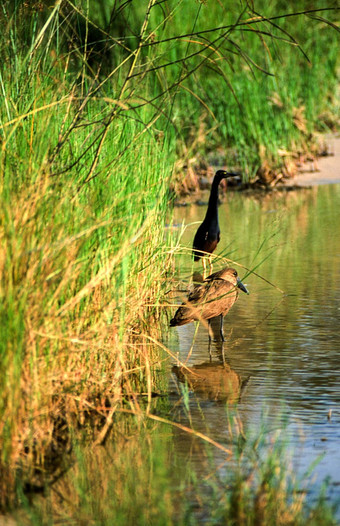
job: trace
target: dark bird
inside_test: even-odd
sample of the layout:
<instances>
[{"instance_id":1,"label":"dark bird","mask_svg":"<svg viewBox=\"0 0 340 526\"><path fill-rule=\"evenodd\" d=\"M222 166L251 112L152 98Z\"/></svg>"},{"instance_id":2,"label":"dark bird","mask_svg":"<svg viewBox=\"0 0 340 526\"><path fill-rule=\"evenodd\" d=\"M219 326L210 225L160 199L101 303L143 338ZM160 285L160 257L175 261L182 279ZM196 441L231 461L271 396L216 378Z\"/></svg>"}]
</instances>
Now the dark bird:
<instances>
[{"instance_id":1,"label":"dark bird","mask_svg":"<svg viewBox=\"0 0 340 526\"><path fill-rule=\"evenodd\" d=\"M224 341L223 326L223 318L229 311L234 304L238 297L238 288L248 294L250 294L239 278L236 270L227 267L207 277L202 284L197 284L189 294L187 299L177 310L170 322L170 326L178 326L186 324L196 320L208 320L209 326L209 352L211 356L210 348L211 344L210 320L215 317L220 316L220 333L222 342Z\"/></svg>"},{"instance_id":2,"label":"dark bird","mask_svg":"<svg viewBox=\"0 0 340 526\"><path fill-rule=\"evenodd\" d=\"M196 232L193 243L193 249L194 261L198 261L203 256L203 265L205 270L205 261L204 256L211 253L215 250L220 239L220 230L218 218L218 188L222 179L240 175L239 173L229 172L222 170L218 170L215 175L212 184L206 216ZM209 263L211 268L210 260Z\"/></svg>"}]
</instances>

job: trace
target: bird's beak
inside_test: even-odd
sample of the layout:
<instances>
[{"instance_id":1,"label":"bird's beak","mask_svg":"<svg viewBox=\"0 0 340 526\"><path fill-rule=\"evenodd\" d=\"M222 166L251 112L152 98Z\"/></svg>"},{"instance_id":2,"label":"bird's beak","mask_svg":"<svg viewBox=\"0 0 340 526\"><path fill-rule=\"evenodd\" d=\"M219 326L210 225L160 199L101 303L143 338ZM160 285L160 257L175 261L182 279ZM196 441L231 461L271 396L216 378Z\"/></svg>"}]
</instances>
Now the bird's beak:
<instances>
[{"instance_id":1,"label":"bird's beak","mask_svg":"<svg viewBox=\"0 0 340 526\"><path fill-rule=\"evenodd\" d=\"M229 177L239 176L243 175L239 172L224 172L226 173L226 177Z\"/></svg>"},{"instance_id":2,"label":"bird's beak","mask_svg":"<svg viewBox=\"0 0 340 526\"><path fill-rule=\"evenodd\" d=\"M237 287L241 289L241 290L247 294L249 294L249 292L245 286L241 281L240 278L237 278Z\"/></svg>"}]
</instances>

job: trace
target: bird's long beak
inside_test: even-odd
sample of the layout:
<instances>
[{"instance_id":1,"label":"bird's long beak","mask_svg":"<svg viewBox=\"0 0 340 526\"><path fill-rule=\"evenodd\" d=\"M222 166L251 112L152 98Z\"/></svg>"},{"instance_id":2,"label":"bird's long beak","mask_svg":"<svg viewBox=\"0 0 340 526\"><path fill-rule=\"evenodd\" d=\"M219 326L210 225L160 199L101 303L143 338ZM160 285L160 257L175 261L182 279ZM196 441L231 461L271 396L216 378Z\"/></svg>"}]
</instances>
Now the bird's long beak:
<instances>
[{"instance_id":1,"label":"bird's long beak","mask_svg":"<svg viewBox=\"0 0 340 526\"><path fill-rule=\"evenodd\" d=\"M241 172L226 172L226 177L242 176L240 175L242 175Z\"/></svg>"},{"instance_id":2,"label":"bird's long beak","mask_svg":"<svg viewBox=\"0 0 340 526\"><path fill-rule=\"evenodd\" d=\"M241 289L241 290L247 294L249 294L249 292L245 286L241 281L240 278L237 278L237 287Z\"/></svg>"}]
</instances>

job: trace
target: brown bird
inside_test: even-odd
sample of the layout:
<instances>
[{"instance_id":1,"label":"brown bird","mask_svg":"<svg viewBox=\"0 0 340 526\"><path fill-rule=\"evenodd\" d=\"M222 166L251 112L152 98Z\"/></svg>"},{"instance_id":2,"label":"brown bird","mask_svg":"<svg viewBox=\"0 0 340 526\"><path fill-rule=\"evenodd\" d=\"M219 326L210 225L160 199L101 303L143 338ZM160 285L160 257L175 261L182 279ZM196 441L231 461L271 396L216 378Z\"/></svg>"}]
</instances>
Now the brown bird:
<instances>
[{"instance_id":1,"label":"brown bird","mask_svg":"<svg viewBox=\"0 0 340 526\"><path fill-rule=\"evenodd\" d=\"M205 273L206 265L206 261L205 257L209 254L213 253L217 246L220 240L220 230L218 216L218 188L222 179L241 175L238 173L232 172L228 172L224 170L218 170L215 175L212 183L208 206L205 218L199 227L195 235L193 243L193 249L194 261L198 261L201 257ZM211 262L211 258L209 255L209 261L210 273L212 268Z\"/></svg>"},{"instance_id":2,"label":"brown bird","mask_svg":"<svg viewBox=\"0 0 340 526\"><path fill-rule=\"evenodd\" d=\"M202 283L195 286L193 290L189 293L188 298L177 310L170 322L170 326L178 326L186 324L196 320L208 320L209 326L209 354L211 345L210 322L211 318L220 316L220 333L222 342L224 341L223 326L223 318L229 311L234 304L238 297L238 288L248 294L249 292L239 278L236 270L227 267L207 277Z\"/></svg>"}]
</instances>

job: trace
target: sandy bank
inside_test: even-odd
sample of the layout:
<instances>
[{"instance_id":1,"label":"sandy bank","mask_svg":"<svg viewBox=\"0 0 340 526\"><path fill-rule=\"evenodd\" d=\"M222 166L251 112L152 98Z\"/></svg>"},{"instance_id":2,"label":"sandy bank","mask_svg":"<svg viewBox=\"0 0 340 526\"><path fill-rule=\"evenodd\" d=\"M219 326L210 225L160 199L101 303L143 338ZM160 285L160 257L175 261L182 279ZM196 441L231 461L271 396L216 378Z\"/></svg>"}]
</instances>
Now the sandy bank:
<instances>
[{"instance_id":1,"label":"sandy bank","mask_svg":"<svg viewBox=\"0 0 340 526\"><path fill-rule=\"evenodd\" d=\"M299 186L311 186L315 185L340 183L340 137L335 137L333 136L327 141L331 155L319 158L315 163L306 163L299 173L295 176L286 180L284 184L288 186L296 185Z\"/></svg>"}]
</instances>

